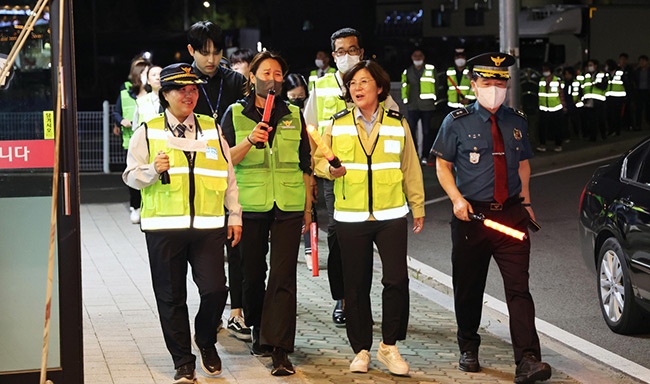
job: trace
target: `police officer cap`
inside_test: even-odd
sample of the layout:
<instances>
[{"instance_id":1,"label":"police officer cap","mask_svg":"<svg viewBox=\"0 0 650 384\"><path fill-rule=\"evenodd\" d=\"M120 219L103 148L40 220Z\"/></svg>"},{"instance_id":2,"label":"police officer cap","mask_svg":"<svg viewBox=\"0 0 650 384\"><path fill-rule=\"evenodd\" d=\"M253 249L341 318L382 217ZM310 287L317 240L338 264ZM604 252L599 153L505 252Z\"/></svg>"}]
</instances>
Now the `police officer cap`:
<instances>
[{"instance_id":1,"label":"police officer cap","mask_svg":"<svg viewBox=\"0 0 650 384\"><path fill-rule=\"evenodd\" d=\"M160 78L161 87L172 86L184 86L194 84L206 83L206 81L200 79L196 74L192 72L192 66L186 63L176 63L161 69Z\"/></svg>"},{"instance_id":2,"label":"police officer cap","mask_svg":"<svg viewBox=\"0 0 650 384\"><path fill-rule=\"evenodd\" d=\"M467 65L473 68L473 73L481 77L491 79L502 79L506 80L510 78L508 68L516 62L514 57L508 54L496 52L491 52L489 53L485 53L474 57L468 60Z\"/></svg>"}]
</instances>

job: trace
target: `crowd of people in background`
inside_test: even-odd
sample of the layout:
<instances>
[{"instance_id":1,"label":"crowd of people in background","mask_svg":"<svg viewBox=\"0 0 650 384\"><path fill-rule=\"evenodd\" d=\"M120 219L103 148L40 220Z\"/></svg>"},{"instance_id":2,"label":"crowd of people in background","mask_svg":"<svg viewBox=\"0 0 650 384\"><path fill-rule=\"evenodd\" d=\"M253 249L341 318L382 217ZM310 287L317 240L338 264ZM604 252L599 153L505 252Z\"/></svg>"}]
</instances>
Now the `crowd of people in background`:
<instances>
[{"instance_id":1,"label":"crowd of people in background","mask_svg":"<svg viewBox=\"0 0 650 384\"><path fill-rule=\"evenodd\" d=\"M198 350L203 371L211 377L221 374L221 362L215 346L218 329L223 327L240 340L250 341L252 355L272 357L272 375L290 375L296 372L288 356L294 349L296 326L296 272L300 241L304 235L306 266L312 268L310 239L306 232L321 194L327 211L327 272L333 303L332 322L345 329L354 354L350 366L351 372L367 373L371 358L373 320L369 298L374 243L382 262L382 337L376 357L394 375L408 375L409 366L399 353L397 342L405 339L408 325L407 214L413 212L412 231L419 234L424 224L422 166L436 166L439 180L454 203L452 234L460 371L478 372L480 303L489 261L515 253L528 260L529 242L514 248L487 231L477 243L468 244L461 234L473 227L471 205L488 215L496 215L525 231L532 214L527 178L533 147L528 140L528 123L523 112L505 106L508 68L516 63L512 55L489 53L468 59L464 48L455 48L448 69L434 68L422 47L412 49L409 66L401 73L401 106L391 96L390 77L377 62L365 58L361 33L349 27L331 34L331 52L318 50L310 76L290 72L290 65L277 52L237 49L224 58L225 39L219 26L203 20L189 28L187 49L194 62L157 66L148 57L138 56L132 60L128 81L121 85L114 113L114 133L121 136L128 163L123 178L130 191L130 220L145 232L155 294L165 341L176 368L174 383L193 383L196 376L192 345ZM635 67L629 64L628 54L621 53L617 60L589 60L580 68L542 63L537 81L536 151L545 152L549 142L558 153L569 140L601 140L650 125L650 71L648 57L641 54ZM512 328L516 367L515 383L530 383L550 377L552 368L543 362L533 322L534 306L528 291L528 262L510 267L513 290L511 316L521 318L522 326ZM185 277L188 263L202 298L192 333L186 301ZM501 161L513 163L499 198L496 192ZM328 157L307 130L309 124L343 164ZM470 273L459 266L479 256L481 267ZM221 317L229 293L232 306L225 326ZM488 146L472 141L482 134ZM223 262L228 261L227 286ZM438 111L445 117L438 122L434 117Z\"/></svg>"}]
</instances>

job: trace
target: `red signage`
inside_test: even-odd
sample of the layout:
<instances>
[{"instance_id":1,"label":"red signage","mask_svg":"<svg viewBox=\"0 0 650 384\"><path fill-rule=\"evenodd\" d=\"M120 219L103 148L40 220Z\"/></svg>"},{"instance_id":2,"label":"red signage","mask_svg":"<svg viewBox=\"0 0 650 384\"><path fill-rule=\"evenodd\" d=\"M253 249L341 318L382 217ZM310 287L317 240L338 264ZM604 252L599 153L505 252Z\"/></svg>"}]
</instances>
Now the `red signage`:
<instances>
[{"instance_id":1,"label":"red signage","mask_svg":"<svg viewBox=\"0 0 650 384\"><path fill-rule=\"evenodd\" d=\"M55 140L19 140L17 141L0 141L0 169L40 168L51 168L54 166Z\"/></svg>"}]
</instances>

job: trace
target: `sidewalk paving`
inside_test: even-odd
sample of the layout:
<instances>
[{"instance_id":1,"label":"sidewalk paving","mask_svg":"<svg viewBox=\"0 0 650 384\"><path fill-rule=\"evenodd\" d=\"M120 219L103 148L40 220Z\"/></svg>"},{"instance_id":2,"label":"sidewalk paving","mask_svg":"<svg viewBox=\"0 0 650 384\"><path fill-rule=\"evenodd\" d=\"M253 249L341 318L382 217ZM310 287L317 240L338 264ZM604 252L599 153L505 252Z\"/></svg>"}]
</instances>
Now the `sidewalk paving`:
<instances>
[{"instance_id":1,"label":"sidewalk paving","mask_svg":"<svg viewBox=\"0 0 650 384\"><path fill-rule=\"evenodd\" d=\"M375 357L381 334L381 275L377 264L373 282L372 297L374 306L375 336L369 374L353 374L348 371L353 356L344 329L336 328L331 321L332 302L327 277L325 236L321 236L319 243L320 255L320 277L312 277L304 262L301 249L298 268L298 315L295 351L290 357L296 368L296 375L276 378L270 374L271 359L250 356L248 343L238 340L223 330L219 333L217 348L223 362L223 373L217 378L204 377L197 363L197 383L311 383L315 384L370 383L513 383L515 369L511 347L507 340L507 321L486 308L483 323L493 334L483 330L480 354L482 369L481 373L465 373L457 369L458 356L455 319L449 305L450 296L433 283L417 280L415 271L411 280L411 313L407 340L398 343L400 351L411 367L410 377L393 377ZM83 204L81 208L84 323L85 382L89 384L154 383L171 383L174 373L172 360L164 345L151 285L144 235L137 226L130 223L126 203ZM556 341L541 336L544 359L554 365L553 377L546 383L635 383L630 379L608 367L603 367ZM192 319L198 307L198 293L188 273L188 307ZM559 370L556 366L563 366L582 382Z\"/></svg>"}]
</instances>

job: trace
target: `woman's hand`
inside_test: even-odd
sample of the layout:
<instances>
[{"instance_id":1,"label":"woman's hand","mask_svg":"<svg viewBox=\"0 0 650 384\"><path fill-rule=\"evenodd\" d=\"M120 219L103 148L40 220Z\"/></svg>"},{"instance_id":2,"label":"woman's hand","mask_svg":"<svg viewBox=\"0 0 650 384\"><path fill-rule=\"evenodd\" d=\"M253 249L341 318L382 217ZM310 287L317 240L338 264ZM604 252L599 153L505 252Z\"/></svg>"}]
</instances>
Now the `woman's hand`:
<instances>
[{"instance_id":1,"label":"woman's hand","mask_svg":"<svg viewBox=\"0 0 650 384\"><path fill-rule=\"evenodd\" d=\"M340 167L336 168L335 168L332 166L329 167L329 171L331 175L335 178L341 177L345 175L347 172L345 166L341 165Z\"/></svg>"},{"instance_id":2,"label":"woman's hand","mask_svg":"<svg viewBox=\"0 0 650 384\"><path fill-rule=\"evenodd\" d=\"M131 127L132 125L132 121L127 119L123 119L120 123L121 126L126 127Z\"/></svg>"},{"instance_id":3,"label":"woman's hand","mask_svg":"<svg viewBox=\"0 0 650 384\"><path fill-rule=\"evenodd\" d=\"M153 162L155 171L159 174L166 171L170 169L169 156L165 153L161 151L155 157Z\"/></svg>"},{"instance_id":4,"label":"woman's hand","mask_svg":"<svg viewBox=\"0 0 650 384\"><path fill-rule=\"evenodd\" d=\"M424 221L424 217L420 217L418 218L414 218L413 221L413 232L416 234L420 233L423 228Z\"/></svg>"},{"instance_id":5,"label":"woman's hand","mask_svg":"<svg viewBox=\"0 0 650 384\"><path fill-rule=\"evenodd\" d=\"M248 137L252 143L259 143L257 142L267 143L269 138L269 133L273 128L268 125L268 124L263 122L259 122L255 127Z\"/></svg>"},{"instance_id":6,"label":"woman's hand","mask_svg":"<svg viewBox=\"0 0 650 384\"><path fill-rule=\"evenodd\" d=\"M230 225L232 226L228 226L227 233L227 238L232 241L231 242L231 246L233 247L237 245L241 239L242 227L241 225Z\"/></svg>"}]
</instances>

